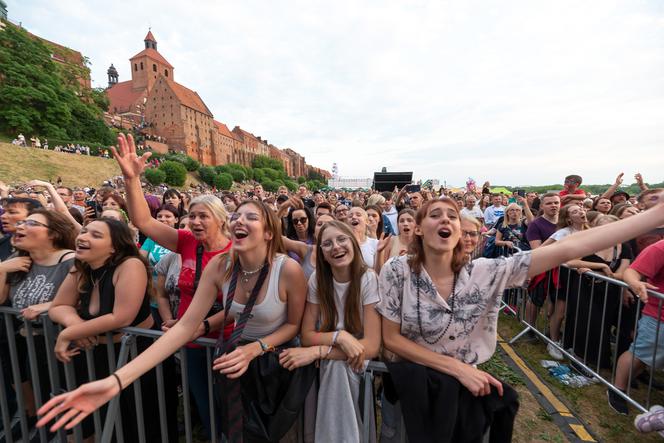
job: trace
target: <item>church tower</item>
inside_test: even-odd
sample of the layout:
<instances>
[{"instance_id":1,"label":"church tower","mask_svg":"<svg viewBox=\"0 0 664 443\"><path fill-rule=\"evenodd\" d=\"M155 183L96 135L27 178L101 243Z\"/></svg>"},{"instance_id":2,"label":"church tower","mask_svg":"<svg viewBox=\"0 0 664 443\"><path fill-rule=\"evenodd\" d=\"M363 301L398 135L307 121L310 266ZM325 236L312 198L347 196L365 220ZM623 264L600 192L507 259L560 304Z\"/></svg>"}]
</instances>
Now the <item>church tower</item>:
<instances>
[{"instance_id":1,"label":"church tower","mask_svg":"<svg viewBox=\"0 0 664 443\"><path fill-rule=\"evenodd\" d=\"M130 62L132 77L132 90L146 89L150 90L160 74L170 80L174 80L174 68L157 50L157 42L150 29L144 39L145 49L131 58Z\"/></svg>"}]
</instances>

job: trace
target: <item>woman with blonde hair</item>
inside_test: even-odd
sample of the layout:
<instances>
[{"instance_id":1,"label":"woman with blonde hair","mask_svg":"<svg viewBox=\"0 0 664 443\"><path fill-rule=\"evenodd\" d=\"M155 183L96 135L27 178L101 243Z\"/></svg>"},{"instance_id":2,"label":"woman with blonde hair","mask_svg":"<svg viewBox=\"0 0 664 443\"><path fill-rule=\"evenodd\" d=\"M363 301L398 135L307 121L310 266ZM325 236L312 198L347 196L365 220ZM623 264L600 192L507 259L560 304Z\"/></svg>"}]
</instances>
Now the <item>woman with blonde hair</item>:
<instances>
[{"instance_id":1,"label":"woman with blonde hair","mask_svg":"<svg viewBox=\"0 0 664 443\"><path fill-rule=\"evenodd\" d=\"M506 208L502 223L497 228L495 242L496 246L502 247L504 253L500 255L511 255L514 251L521 250L529 250L530 246L528 240L526 239L527 223L522 217L523 211L520 205L516 203L511 203Z\"/></svg>"}]
</instances>

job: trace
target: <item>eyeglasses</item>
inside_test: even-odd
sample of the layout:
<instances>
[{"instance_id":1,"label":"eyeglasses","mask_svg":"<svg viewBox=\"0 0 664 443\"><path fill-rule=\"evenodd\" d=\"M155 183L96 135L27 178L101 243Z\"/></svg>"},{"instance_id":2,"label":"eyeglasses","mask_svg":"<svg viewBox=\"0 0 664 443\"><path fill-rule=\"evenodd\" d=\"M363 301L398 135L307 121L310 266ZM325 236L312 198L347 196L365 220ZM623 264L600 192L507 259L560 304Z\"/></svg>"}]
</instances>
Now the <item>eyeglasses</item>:
<instances>
[{"instance_id":1,"label":"eyeglasses","mask_svg":"<svg viewBox=\"0 0 664 443\"><path fill-rule=\"evenodd\" d=\"M335 241L338 246L344 246L348 245L350 241L350 237L343 235L342 235L334 239L327 240L321 243L321 249L325 250L326 251L332 250L334 246Z\"/></svg>"},{"instance_id":2,"label":"eyeglasses","mask_svg":"<svg viewBox=\"0 0 664 443\"><path fill-rule=\"evenodd\" d=\"M308 218L306 217L303 217L299 218L293 218L292 221L294 225L298 225L300 224L304 225L308 220Z\"/></svg>"},{"instance_id":3,"label":"eyeglasses","mask_svg":"<svg viewBox=\"0 0 664 443\"><path fill-rule=\"evenodd\" d=\"M32 219L29 219L25 220L21 220L15 223L16 227L24 225L30 227L39 227L37 226L48 228L48 225Z\"/></svg>"},{"instance_id":4,"label":"eyeglasses","mask_svg":"<svg viewBox=\"0 0 664 443\"><path fill-rule=\"evenodd\" d=\"M468 231L464 230L462 231L462 235L463 237L467 236L473 238L477 237L480 235L479 232L475 231Z\"/></svg>"},{"instance_id":5,"label":"eyeglasses","mask_svg":"<svg viewBox=\"0 0 664 443\"><path fill-rule=\"evenodd\" d=\"M347 209L338 209L340 210L335 210L335 214L338 214L347 213L350 211Z\"/></svg>"}]
</instances>

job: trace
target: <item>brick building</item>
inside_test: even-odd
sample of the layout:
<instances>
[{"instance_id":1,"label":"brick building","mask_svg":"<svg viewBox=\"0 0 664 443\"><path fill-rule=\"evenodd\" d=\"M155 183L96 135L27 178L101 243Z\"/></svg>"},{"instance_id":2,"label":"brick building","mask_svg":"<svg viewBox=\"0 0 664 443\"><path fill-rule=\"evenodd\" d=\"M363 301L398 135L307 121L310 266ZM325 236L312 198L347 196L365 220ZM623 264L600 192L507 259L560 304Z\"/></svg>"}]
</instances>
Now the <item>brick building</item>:
<instances>
[{"instance_id":1,"label":"brick building","mask_svg":"<svg viewBox=\"0 0 664 443\"><path fill-rule=\"evenodd\" d=\"M231 132L227 125L214 119L213 115L198 93L176 82L174 68L157 49L157 41L150 30L144 39L145 48L130 59L131 80L119 82L119 73L113 65L108 68L109 86L106 92L110 102L109 111L114 122L119 117L143 127L143 132L162 139L167 145L168 150L182 152L206 165L216 165L235 163L250 166L257 155L268 156L281 161L288 176L306 175L308 166L303 157L291 149L282 150L236 125Z\"/></svg>"}]
</instances>

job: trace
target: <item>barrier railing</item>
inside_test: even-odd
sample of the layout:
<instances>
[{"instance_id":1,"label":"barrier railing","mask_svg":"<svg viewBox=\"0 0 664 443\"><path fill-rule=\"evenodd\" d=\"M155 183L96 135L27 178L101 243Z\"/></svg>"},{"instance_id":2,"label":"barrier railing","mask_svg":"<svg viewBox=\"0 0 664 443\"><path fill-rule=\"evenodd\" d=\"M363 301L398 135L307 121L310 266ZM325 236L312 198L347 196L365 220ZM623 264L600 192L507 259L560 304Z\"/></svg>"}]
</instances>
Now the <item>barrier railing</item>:
<instances>
[{"instance_id":1,"label":"barrier railing","mask_svg":"<svg viewBox=\"0 0 664 443\"><path fill-rule=\"evenodd\" d=\"M635 381L633 372L637 358L633 351L628 362L625 358L621 367L617 364L620 358L627 350L632 350L631 343L640 343L638 322L644 317L641 312L644 305L639 298L632 294L627 284L614 278L591 271L580 273L575 269L563 266L556 270L548 272L539 283L527 289L506 292L505 304L518 307L517 318L526 327L511 339L509 343L514 343L528 334L533 335L562 354L581 373L600 382L627 402L641 411L646 412L652 403L654 376L658 360L664 359L664 354L655 344L645 357L641 349L639 358L650 370L647 393L637 395L632 388ZM662 333L662 309L664 302L664 294L649 290L649 297L656 299L657 313L654 335L654 343L658 343ZM625 383L624 393L616 384L618 375L620 384ZM628 366L628 373L626 378L624 366ZM551 336L558 336L559 340L552 339Z\"/></svg>"},{"instance_id":2,"label":"barrier railing","mask_svg":"<svg viewBox=\"0 0 664 443\"><path fill-rule=\"evenodd\" d=\"M101 378L98 369L105 369L104 373L111 373L128 362L140 352L137 343L140 339L152 342L162 336L164 332L131 327L123 328L120 335L106 334L107 343L117 342L112 346L100 345L94 350L85 350L85 368L77 367L73 362L65 364L56 359L54 348L60 327L51 322L47 315L43 315L33 323L20 317L20 310L0 306L0 318L4 323L2 347L7 346L7 352L0 351L0 405L2 420L2 431L0 441L11 443L16 441L69 442L66 432L62 430L51 436L46 428L34 429L34 419L28 416L27 410L36 411L51 396L66 390L71 390L86 381ZM147 442L146 428L152 433L158 425L161 442L178 441L178 436L169 432L169 423L167 399L168 391L181 387L181 399L177 400L182 409L184 425L184 440L188 443L194 442L192 398L190 394L186 353L189 349L183 346L175 355L180 374L176 380L165 381L164 362L155 368L157 413L153 422L146 418L145 414L150 412L145 403L145 392L140 384L147 382L143 376L133 383L133 401L135 413L132 418L121 412L121 396L115 396L104 410L93 413L92 426L95 442L108 443L114 438L120 443L128 442L123 428L129 426L136 431L129 441ZM373 390L375 377L388 371L383 363L371 361L363 375L363 422L361 442L370 442L372 420L367 419L373 412L372 404L376 401ZM205 349L208 389L211 442L219 441L216 417L217 411L212 388L212 358L215 340L202 338L193 342ZM84 437L83 425L79 424L73 430L73 442L81 443ZM30 382L32 389L32 398L27 398L23 390L18 388L21 380ZM99 356L94 353L104 352L102 348L106 348L105 368L100 368ZM401 418L398 441L405 442L405 427ZM21 353L24 340L27 353ZM123 418L131 418L131 423L123 422ZM15 402L11 397L15 392Z\"/></svg>"}]
</instances>

